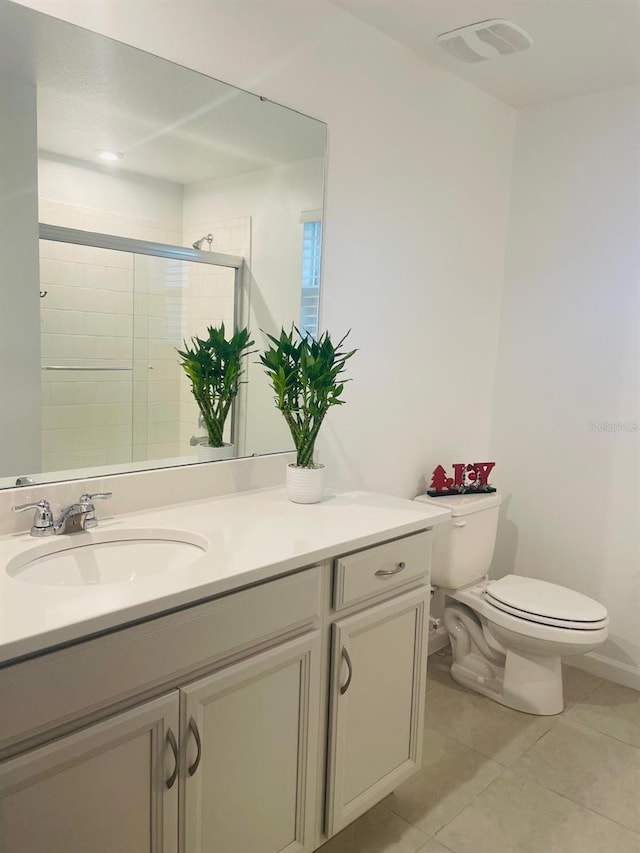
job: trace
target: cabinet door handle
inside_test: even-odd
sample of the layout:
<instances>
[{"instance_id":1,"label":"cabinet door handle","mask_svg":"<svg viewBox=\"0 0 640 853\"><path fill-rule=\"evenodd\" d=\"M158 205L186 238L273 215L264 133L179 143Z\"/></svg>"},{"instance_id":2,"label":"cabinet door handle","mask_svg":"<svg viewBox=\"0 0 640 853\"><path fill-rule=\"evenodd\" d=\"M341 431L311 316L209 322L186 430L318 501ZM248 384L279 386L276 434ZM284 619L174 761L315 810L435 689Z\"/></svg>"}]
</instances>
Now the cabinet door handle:
<instances>
[{"instance_id":1,"label":"cabinet door handle","mask_svg":"<svg viewBox=\"0 0 640 853\"><path fill-rule=\"evenodd\" d=\"M178 750L178 744L173 730L169 727L167 731L167 740L173 754L174 762L174 769L169 777L166 781L166 785L167 789L171 789L175 782L178 774L179 765Z\"/></svg>"},{"instance_id":2,"label":"cabinet door handle","mask_svg":"<svg viewBox=\"0 0 640 853\"><path fill-rule=\"evenodd\" d=\"M375 576L380 577L387 577L395 575L403 571L406 567L406 563L403 561L397 564L395 568L387 570L383 569L380 569L375 572Z\"/></svg>"},{"instance_id":3,"label":"cabinet door handle","mask_svg":"<svg viewBox=\"0 0 640 853\"><path fill-rule=\"evenodd\" d=\"M194 738L197 748L197 752L195 760L188 768L188 772L190 776L193 776L197 770L201 760L202 754L202 744L200 734L196 723L192 715L191 717L188 726L188 727Z\"/></svg>"},{"instance_id":4,"label":"cabinet door handle","mask_svg":"<svg viewBox=\"0 0 640 853\"><path fill-rule=\"evenodd\" d=\"M353 670L351 659L347 649L343 645L341 652L341 657L347 665L348 669L348 675L345 684L340 686L340 694L344 695L348 689L350 685L352 680Z\"/></svg>"}]
</instances>

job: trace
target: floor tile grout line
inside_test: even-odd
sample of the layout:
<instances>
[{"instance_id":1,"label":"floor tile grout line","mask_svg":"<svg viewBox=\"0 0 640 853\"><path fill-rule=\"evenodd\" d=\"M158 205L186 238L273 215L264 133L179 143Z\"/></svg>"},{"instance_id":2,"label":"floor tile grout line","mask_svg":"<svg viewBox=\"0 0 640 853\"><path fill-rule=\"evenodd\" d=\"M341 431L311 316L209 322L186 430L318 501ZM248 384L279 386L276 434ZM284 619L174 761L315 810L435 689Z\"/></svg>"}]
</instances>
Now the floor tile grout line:
<instances>
[{"instance_id":1,"label":"floor tile grout line","mask_svg":"<svg viewBox=\"0 0 640 853\"><path fill-rule=\"evenodd\" d=\"M493 762L503 769L510 769L515 762L531 748L529 745L524 751L515 757L508 763L498 758L494 755L489 755L463 741L459 740L448 733L443 732L426 724L424 729L428 728L440 736L447 737L456 743L457 745L465 747L485 759ZM552 729L547 729L541 734L531 746L533 746Z\"/></svg>"},{"instance_id":2,"label":"floor tile grout line","mask_svg":"<svg viewBox=\"0 0 640 853\"><path fill-rule=\"evenodd\" d=\"M640 747L625 740L620 737L589 724L587 721L579 721L569 720L570 725L582 726L590 731L606 736L619 743L636 751L640 751Z\"/></svg>"},{"instance_id":3,"label":"floor tile grout line","mask_svg":"<svg viewBox=\"0 0 640 853\"><path fill-rule=\"evenodd\" d=\"M466 748L474 752L486 760L492 761L496 764L503 768L509 767L509 765L505 764L494 757L482 752L478 749L470 746L466 743L454 737L450 734L441 731L426 724L425 728L427 728L439 735L448 738L458 745Z\"/></svg>"},{"instance_id":4,"label":"floor tile grout line","mask_svg":"<svg viewBox=\"0 0 640 853\"><path fill-rule=\"evenodd\" d=\"M537 746L540 741L550 734L553 728L561 722L561 720L556 720L550 728L540 734L531 745L524 750L522 754L511 763L510 768L521 758L525 755L532 749Z\"/></svg>"},{"instance_id":5,"label":"floor tile grout line","mask_svg":"<svg viewBox=\"0 0 640 853\"><path fill-rule=\"evenodd\" d=\"M379 806L395 818L401 821L409 827L423 835L425 840L422 846L434 837L425 832L414 824L395 812L381 801L377 804ZM419 853L420 849L419 847L415 853Z\"/></svg>"},{"instance_id":6,"label":"floor tile grout line","mask_svg":"<svg viewBox=\"0 0 640 853\"><path fill-rule=\"evenodd\" d=\"M467 808L472 805L483 792L495 782L499 780L509 768L502 765L497 766L503 767L495 778L491 780L478 791L476 793L470 801L463 806L448 820L437 830L434 836L438 841L437 834L443 830Z\"/></svg>"},{"instance_id":7,"label":"floor tile grout line","mask_svg":"<svg viewBox=\"0 0 640 853\"><path fill-rule=\"evenodd\" d=\"M434 728L426 722L425 723L424 727L425 733L428 728L428 730L446 739L459 746L462 746L483 759L491 761L500 767L504 767L508 766L497 760L491 756L489 756L464 742L458 740L450 734L446 733Z\"/></svg>"},{"instance_id":8,"label":"floor tile grout line","mask_svg":"<svg viewBox=\"0 0 640 853\"><path fill-rule=\"evenodd\" d=\"M447 845L442 841L433 836L431 840L434 840L444 848L444 850L448 851L448 853L455 853L457 852ZM417 853L422 853L420 849Z\"/></svg>"},{"instance_id":9,"label":"floor tile grout line","mask_svg":"<svg viewBox=\"0 0 640 853\"><path fill-rule=\"evenodd\" d=\"M633 833L640 839L640 832L637 830L604 813L589 807L567 795L548 786L541 782L534 776L525 772L520 771L514 768L506 768L522 778L548 792L554 794L571 803L619 826L624 829Z\"/></svg>"},{"instance_id":10,"label":"floor tile grout line","mask_svg":"<svg viewBox=\"0 0 640 853\"><path fill-rule=\"evenodd\" d=\"M587 721L571 719L567 719L566 724L577 728L581 728L593 733L599 734L635 751L640 753L640 745L637 746L622 739L614 734L589 725Z\"/></svg>"}]
</instances>

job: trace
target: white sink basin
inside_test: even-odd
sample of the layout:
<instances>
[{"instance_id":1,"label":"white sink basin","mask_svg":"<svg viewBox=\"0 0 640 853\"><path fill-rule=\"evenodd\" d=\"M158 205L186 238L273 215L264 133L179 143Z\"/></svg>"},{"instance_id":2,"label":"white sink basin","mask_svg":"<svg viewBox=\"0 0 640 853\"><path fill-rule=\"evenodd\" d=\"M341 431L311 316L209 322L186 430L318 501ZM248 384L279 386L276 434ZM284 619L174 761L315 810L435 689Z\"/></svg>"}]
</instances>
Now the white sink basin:
<instances>
[{"instance_id":1,"label":"white sink basin","mask_svg":"<svg viewBox=\"0 0 640 853\"><path fill-rule=\"evenodd\" d=\"M26 551L10 560L5 571L14 579L27 583L51 586L76 586L129 583L155 576L162 573L185 569L200 559L209 546L206 538L185 531L157 529L142 530L100 530L53 538Z\"/></svg>"}]
</instances>

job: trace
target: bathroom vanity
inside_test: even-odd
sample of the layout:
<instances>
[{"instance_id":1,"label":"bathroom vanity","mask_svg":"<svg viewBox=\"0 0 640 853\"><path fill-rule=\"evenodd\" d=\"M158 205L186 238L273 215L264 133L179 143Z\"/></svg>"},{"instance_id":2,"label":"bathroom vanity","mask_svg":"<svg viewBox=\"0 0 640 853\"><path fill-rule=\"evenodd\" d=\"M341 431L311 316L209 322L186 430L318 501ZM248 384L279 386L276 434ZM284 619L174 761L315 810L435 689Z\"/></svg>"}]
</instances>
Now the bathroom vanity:
<instances>
[{"instance_id":1,"label":"bathroom vanity","mask_svg":"<svg viewBox=\"0 0 640 853\"><path fill-rule=\"evenodd\" d=\"M257 853L312 851L380 800L421 766L432 528L449 514L437 507L366 493L341 494L312 507L290 504L282 489L268 489L104 520L97 531L56 539L80 540L89 554L93 541L175 532L206 545L191 563L116 582L102 583L98 563L86 579L54 586L19 578L26 552L40 546L28 533L0 538L3 569L0 584L0 849L5 853L78 853L110 851Z\"/></svg>"}]
</instances>

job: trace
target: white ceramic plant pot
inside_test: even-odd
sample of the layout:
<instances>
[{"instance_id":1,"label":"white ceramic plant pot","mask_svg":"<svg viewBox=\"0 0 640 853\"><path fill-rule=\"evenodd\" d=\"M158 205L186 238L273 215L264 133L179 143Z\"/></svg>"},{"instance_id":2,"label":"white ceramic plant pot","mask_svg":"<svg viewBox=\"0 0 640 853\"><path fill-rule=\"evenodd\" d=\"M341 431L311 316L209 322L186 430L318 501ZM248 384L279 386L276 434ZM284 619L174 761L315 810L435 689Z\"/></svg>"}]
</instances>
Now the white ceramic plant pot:
<instances>
[{"instance_id":1,"label":"white ceramic plant pot","mask_svg":"<svg viewBox=\"0 0 640 853\"><path fill-rule=\"evenodd\" d=\"M207 444L205 445L199 444L197 449L199 461L203 462L208 461L216 461L229 459L233 458L234 452L234 448L233 444L225 444L221 447L213 447Z\"/></svg>"},{"instance_id":2,"label":"white ceramic plant pot","mask_svg":"<svg viewBox=\"0 0 640 853\"><path fill-rule=\"evenodd\" d=\"M286 471L286 481L288 497L292 502L309 504L320 502L323 496L324 488L324 479L325 465L317 465L312 468L299 467L294 464L288 464Z\"/></svg>"}]
</instances>

